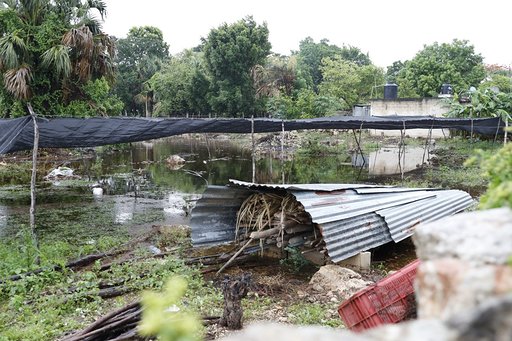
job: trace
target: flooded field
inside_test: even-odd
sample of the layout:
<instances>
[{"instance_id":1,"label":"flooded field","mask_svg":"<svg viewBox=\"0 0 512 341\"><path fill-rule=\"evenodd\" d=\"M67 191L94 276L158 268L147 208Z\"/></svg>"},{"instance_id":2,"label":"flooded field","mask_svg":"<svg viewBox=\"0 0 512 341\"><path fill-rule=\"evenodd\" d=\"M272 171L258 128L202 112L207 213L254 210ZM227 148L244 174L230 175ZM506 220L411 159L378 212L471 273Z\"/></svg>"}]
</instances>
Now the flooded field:
<instances>
[{"instance_id":1,"label":"flooded field","mask_svg":"<svg viewBox=\"0 0 512 341\"><path fill-rule=\"evenodd\" d=\"M131 225L147 221L169 224L187 223L193 203L208 185L225 185L232 179L252 181L252 163L251 152L236 141L225 139L207 140L203 138L170 138L151 142L137 143L118 149L107 149L104 153L91 155L82 160L63 163L81 179L48 181L38 189L38 229L42 235L52 234L56 221L66 220L69 224L75 221L81 226L86 221L84 235L94 235L95 226L104 225L98 232L105 233L107 226L115 226L119 230L129 230ZM399 166L397 148L385 147L360 157L349 152L312 157L306 154L286 155L282 159L280 153L270 152L259 156L256 162L255 181L261 183L293 183L355 183L380 181L373 176L401 173L401 166L404 172L421 167L423 148L408 149ZM29 198L26 186L2 186L0 190L0 238L16 234L16 225L28 223L28 208ZM172 155L178 155L186 161L179 165L169 165L165 160ZM73 236L82 235L75 227ZM102 195L95 195L97 189L101 189ZM88 218L87 211L95 213Z\"/></svg>"},{"instance_id":2,"label":"flooded field","mask_svg":"<svg viewBox=\"0 0 512 341\"><path fill-rule=\"evenodd\" d=\"M225 185L232 179L252 181L252 152L243 141L226 137L210 138L199 135L195 137L178 137L102 149L98 153L85 149L75 160L45 163L43 171L47 174L53 167L64 166L74 169L75 179L48 180L38 184L37 209L37 229L40 239L51 241L60 240L75 244L94 243L106 236L130 235L152 224L187 224L194 204L208 185ZM259 149L255 163L255 182L262 183L370 183L384 184L403 182L402 176L412 174L413 187L425 187L424 183L413 183L423 177L422 168L435 158L430 147L412 146L401 148L391 144L366 148L364 154L360 154L353 148L345 148L314 154L317 147L304 150L286 150L282 156L278 144L273 148ZM30 198L27 185L5 185L0 187L0 236L4 241L19 238L24 226L28 225L28 214ZM166 160L173 155L177 155L185 161L179 164L171 164Z\"/></svg>"}]
</instances>

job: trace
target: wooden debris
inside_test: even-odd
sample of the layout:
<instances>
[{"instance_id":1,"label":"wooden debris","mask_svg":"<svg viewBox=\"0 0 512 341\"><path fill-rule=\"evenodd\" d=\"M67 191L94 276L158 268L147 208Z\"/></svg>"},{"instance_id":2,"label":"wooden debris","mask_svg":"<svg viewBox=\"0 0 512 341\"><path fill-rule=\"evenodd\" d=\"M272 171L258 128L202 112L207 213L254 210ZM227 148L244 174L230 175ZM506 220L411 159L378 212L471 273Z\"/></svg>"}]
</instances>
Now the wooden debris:
<instances>
[{"instance_id":1,"label":"wooden debris","mask_svg":"<svg viewBox=\"0 0 512 341\"><path fill-rule=\"evenodd\" d=\"M144 339L137 334L137 326L141 319L142 313L142 308L140 301L136 301L110 313L100 318L83 330L67 336L62 339L62 341L112 341L129 340ZM221 318L217 316L208 316L203 318L203 325L209 325L217 323Z\"/></svg>"},{"instance_id":2,"label":"wooden debris","mask_svg":"<svg viewBox=\"0 0 512 341\"><path fill-rule=\"evenodd\" d=\"M316 225L312 221L311 217L304 209L303 205L298 202L292 194L264 193L255 193L247 198L242 204L237 214L237 218L235 232L235 242L239 242L248 240L230 260L225 264L228 265L254 240L258 240L262 249L270 245L275 245L282 249L288 246L295 246L306 245L310 247L318 248L319 252L323 250L324 246L321 237L319 242L317 242L318 238ZM220 273L225 268L223 267L216 273Z\"/></svg>"},{"instance_id":3,"label":"wooden debris","mask_svg":"<svg viewBox=\"0 0 512 341\"><path fill-rule=\"evenodd\" d=\"M224 308L223 315L219 321L219 325L224 326L230 329L241 329L243 324L242 320L243 318L243 310L241 304L241 299L245 297L248 293L251 280L251 276L249 272L239 277L234 277L232 278L226 277L221 284L221 289L224 296Z\"/></svg>"}]
</instances>

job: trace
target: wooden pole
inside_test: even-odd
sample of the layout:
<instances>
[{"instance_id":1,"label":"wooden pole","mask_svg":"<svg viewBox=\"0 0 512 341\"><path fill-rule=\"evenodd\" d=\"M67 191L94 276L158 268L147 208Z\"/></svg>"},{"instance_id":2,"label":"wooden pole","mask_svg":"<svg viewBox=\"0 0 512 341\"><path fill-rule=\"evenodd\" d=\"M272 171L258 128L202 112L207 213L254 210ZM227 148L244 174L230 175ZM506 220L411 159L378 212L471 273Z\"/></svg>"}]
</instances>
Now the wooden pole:
<instances>
[{"instance_id":1,"label":"wooden pole","mask_svg":"<svg viewBox=\"0 0 512 341\"><path fill-rule=\"evenodd\" d=\"M35 218L36 204L36 187L37 165L38 144L39 138L39 130L37 122L36 115L30 103L26 103L32 119L34 128L34 135L32 155L32 163L31 186L31 194L30 217L30 226L31 230L32 240L35 246L37 254L34 262L38 265L40 264L39 249L39 245L36 232L36 222Z\"/></svg>"},{"instance_id":2,"label":"wooden pole","mask_svg":"<svg viewBox=\"0 0 512 341\"><path fill-rule=\"evenodd\" d=\"M254 127L254 115L252 115L251 118L251 132L252 152L252 182L255 183L256 170L255 163L255 146Z\"/></svg>"},{"instance_id":3,"label":"wooden pole","mask_svg":"<svg viewBox=\"0 0 512 341\"><path fill-rule=\"evenodd\" d=\"M219 274L230 264L240 255L243 251L254 239L250 238L232 257L218 270L216 274L218 275Z\"/></svg>"},{"instance_id":4,"label":"wooden pole","mask_svg":"<svg viewBox=\"0 0 512 341\"><path fill-rule=\"evenodd\" d=\"M285 180L284 163L284 147L285 133L284 120L282 120L282 129L281 148L281 160L282 178L282 183L283 185L285 184Z\"/></svg>"},{"instance_id":5,"label":"wooden pole","mask_svg":"<svg viewBox=\"0 0 512 341\"><path fill-rule=\"evenodd\" d=\"M506 145L508 137L508 115L505 119L505 123L504 140L504 145Z\"/></svg>"}]
</instances>

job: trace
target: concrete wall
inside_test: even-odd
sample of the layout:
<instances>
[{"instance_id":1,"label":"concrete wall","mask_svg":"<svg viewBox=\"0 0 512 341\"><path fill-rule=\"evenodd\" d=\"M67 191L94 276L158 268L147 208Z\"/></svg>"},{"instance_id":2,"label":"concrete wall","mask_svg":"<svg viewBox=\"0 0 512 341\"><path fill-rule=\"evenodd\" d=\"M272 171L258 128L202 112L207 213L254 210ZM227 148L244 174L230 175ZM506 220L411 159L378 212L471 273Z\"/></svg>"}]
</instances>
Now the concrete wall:
<instances>
[{"instance_id":1,"label":"concrete wall","mask_svg":"<svg viewBox=\"0 0 512 341\"><path fill-rule=\"evenodd\" d=\"M448 105L445 103L446 99L442 98L420 98L418 99L399 99L393 100L375 99L370 101L372 116L427 116L442 117L449 109ZM406 128L406 135L413 137L428 137L429 129L415 129L407 130ZM396 131L392 130L388 131L378 130L370 130L371 135L400 136L400 131ZM448 130L437 129L432 131L432 138L440 138L445 136L449 136Z\"/></svg>"}]
</instances>

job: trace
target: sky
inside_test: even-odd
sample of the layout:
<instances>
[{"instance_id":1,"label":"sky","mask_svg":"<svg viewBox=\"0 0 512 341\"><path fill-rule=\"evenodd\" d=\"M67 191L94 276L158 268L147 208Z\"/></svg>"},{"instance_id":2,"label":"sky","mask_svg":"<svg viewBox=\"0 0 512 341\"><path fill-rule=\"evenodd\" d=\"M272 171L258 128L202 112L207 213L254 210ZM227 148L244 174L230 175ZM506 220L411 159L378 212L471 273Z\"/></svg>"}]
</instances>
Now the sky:
<instances>
[{"instance_id":1,"label":"sky","mask_svg":"<svg viewBox=\"0 0 512 341\"><path fill-rule=\"evenodd\" d=\"M249 15L259 24L267 23L273 52L288 55L299 48L299 42L310 35L317 43L324 38L339 46L347 45L356 46L369 55L374 64L383 67L391 65L394 61L411 59L426 44L450 42L455 38L468 40L484 58L484 63L512 66L512 0L465 1L459 0L430 0L426 1L410 0L318 0L311 1L297 0L182 0L178 1L168 0L105 0L108 14L103 25L105 33L121 38L126 37L130 28L136 26L155 26L162 30L165 40L170 46L170 54L176 54L187 48L198 46L202 37L206 37L211 29L226 23L233 23Z\"/></svg>"}]
</instances>

